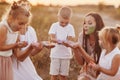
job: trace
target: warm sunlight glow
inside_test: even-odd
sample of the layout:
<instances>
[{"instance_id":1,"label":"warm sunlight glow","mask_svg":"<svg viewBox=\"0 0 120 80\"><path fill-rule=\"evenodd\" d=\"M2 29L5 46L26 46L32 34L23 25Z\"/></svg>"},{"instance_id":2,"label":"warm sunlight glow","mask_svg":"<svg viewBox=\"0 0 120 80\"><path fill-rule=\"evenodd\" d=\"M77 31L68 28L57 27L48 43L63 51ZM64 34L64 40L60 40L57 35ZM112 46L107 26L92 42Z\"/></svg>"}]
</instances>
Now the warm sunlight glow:
<instances>
[{"instance_id":1,"label":"warm sunlight glow","mask_svg":"<svg viewBox=\"0 0 120 80\"><path fill-rule=\"evenodd\" d=\"M52 4L53 5L71 5L75 6L73 5L86 4L93 4L97 5L99 2L103 2L103 3L108 5L108 4L116 6L119 6L120 4L120 0L28 0L34 5L41 4L48 5ZM17 1L19 0L7 0L8 2Z\"/></svg>"}]
</instances>

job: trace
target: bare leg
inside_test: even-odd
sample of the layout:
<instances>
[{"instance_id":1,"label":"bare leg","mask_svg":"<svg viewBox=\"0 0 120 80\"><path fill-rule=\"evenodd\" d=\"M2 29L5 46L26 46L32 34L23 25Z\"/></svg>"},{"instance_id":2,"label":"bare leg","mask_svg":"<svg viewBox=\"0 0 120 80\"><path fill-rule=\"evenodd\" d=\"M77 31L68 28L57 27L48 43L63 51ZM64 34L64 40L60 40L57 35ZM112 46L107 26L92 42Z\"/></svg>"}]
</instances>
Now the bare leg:
<instances>
[{"instance_id":1,"label":"bare leg","mask_svg":"<svg viewBox=\"0 0 120 80\"><path fill-rule=\"evenodd\" d=\"M78 80L91 80L89 77L85 76L81 76L81 78L80 76Z\"/></svg>"},{"instance_id":2,"label":"bare leg","mask_svg":"<svg viewBox=\"0 0 120 80\"><path fill-rule=\"evenodd\" d=\"M65 76L60 75L60 80L67 80L67 77Z\"/></svg>"},{"instance_id":3,"label":"bare leg","mask_svg":"<svg viewBox=\"0 0 120 80\"><path fill-rule=\"evenodd\" d=\"M51 75L51 80L57 80L57 75Z\"/></svg>"}]
</instances>

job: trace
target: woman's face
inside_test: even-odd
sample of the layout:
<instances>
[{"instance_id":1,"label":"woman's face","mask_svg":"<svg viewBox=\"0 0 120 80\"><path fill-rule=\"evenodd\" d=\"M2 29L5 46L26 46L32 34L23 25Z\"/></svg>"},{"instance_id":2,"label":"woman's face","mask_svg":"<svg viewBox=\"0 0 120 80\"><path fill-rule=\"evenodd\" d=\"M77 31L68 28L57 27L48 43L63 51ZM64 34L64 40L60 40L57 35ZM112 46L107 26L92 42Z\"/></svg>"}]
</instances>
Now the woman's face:
<instances>
[{"instance_id":1,"label":"woman's face","mask_svg":"<svg viewBox=\"0 0 120 80\"><path fill-rule=\"evenodd\" d=\"M94 33L94 32L96 28L96 22L94 18L95 17L90 16L86 16L84 21L83 28L84 30L86 35L90 35L90 34Z\"/></svg>"}]
</instances>

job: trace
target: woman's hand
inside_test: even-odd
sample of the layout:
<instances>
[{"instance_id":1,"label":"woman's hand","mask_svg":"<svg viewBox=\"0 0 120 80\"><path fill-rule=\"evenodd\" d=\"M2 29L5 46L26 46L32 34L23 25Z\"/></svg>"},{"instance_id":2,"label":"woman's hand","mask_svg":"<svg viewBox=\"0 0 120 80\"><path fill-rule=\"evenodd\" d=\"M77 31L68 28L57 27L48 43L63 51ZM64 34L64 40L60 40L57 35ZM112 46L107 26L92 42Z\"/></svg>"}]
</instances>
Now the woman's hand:
<instances>
[{"instance_id":1,"label":"woman's hand","mask_svg":"<svg viewBox=\"0 0 120 80\"><path fill-rule=\"evenodd\" d=\"M73 48L73 46L75 43L76 42L70 41L64 41L63 44L64 46Z\"/></svg>"},{"instance_id":2,"label":"woman's hand","mask_svg":"<svg viewBox=\"0 0 120 80\"><path fill-rule=\"evenodd\" d=\"M77 42L73 44L73 48L76 48L81 47L79 42Z\"/></svg>"}]
</instances>

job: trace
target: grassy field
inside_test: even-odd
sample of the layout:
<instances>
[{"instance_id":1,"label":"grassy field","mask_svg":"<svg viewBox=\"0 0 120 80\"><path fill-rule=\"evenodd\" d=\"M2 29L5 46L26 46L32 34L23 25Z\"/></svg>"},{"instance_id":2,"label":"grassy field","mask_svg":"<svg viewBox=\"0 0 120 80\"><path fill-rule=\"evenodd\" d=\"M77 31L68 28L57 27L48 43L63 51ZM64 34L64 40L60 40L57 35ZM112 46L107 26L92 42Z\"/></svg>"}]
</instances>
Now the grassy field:
<instances>
[{"instance_id":1,"label":"grassy field","mask_svg":"<svg viewBox=\"0 0 120 80\"><path fill-rule=\"evenodd\" d=\"M32 19L31 24L34 28L36 31L39 41L46 40L48 40L48 31L52 23L57 21L57 12L59 8L60 7L51 7L39 6L35 6L33 7L32 7L31 11L33 16ZM75 7L71 7L73 11L73 15L71 20L71 24L74 26L75 30L76 37L75 40L77 40L78 35L82 28L82 24L84 19L84 17L86 13L94 11L99 13L102 17L103 15L103 19L105 19L106 25L113 25L109 23L113 23L114 26L116 23L120 23L120 21L115 19L114 19L117 13L119 15L117 10L112 7L108 8L104 8L101 12L97 6L79 6ZM50 54L50 50L45 48L40 52L40 53L32 57L31 58L34 64L39 75L45 80L50 80L49 69L50 64L50 60L49 56ZM70 74L68 78L70 80L77 80L77 75L78 77L79 71L81 66L79 65L78 64L74 58L71 61L70 70ZM0 18L2 15L4 11L5 13L5 10L6 6L8 7L8 5L4 5L1 4L0 7ZM109 16L106 18L104 17ZM113 11L114 13L114 14L112 13ZM117 19L119 19L118 16ZM109 21L110 20L112 21Z\"/></svg>"}]
</instances>

